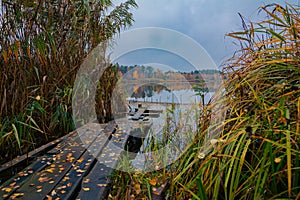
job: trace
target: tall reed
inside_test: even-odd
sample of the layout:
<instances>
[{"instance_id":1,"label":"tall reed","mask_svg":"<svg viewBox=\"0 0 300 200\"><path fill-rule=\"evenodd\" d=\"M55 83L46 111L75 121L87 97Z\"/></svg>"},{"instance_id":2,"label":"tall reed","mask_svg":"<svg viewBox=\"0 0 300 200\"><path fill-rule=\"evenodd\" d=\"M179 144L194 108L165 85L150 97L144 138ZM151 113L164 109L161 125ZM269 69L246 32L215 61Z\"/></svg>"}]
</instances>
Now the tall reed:
<instances>
[{"instance_id":1,"label":"tall reed","mask_svg":"<svg viewBox=\"0 0 300 200\"><path fill-rule=\"evenodd\" d=\"M0 94L0 160L11 158L19 153L19 149L31 148L68 132L74 128L71 116L71 100L73 83L79 66L90 51L101 42L106 40L132 24L133 19L129 9L137 7L135 0L129 0L116 6L109 0L97 1L65 0L3 0L0 13L0 48L1 52ZM106 82L115 82L115 72L111 70L100 79ZM104 116L98 112L99 119L103 120L110 117L111 110L106 108L108 114ZM103 97L104 104L98 104L100 110L104 109L104 105L110 104L109 99ZM101 89L103 94L111 94L111 87Z\"/></svg>"}]
</instances>

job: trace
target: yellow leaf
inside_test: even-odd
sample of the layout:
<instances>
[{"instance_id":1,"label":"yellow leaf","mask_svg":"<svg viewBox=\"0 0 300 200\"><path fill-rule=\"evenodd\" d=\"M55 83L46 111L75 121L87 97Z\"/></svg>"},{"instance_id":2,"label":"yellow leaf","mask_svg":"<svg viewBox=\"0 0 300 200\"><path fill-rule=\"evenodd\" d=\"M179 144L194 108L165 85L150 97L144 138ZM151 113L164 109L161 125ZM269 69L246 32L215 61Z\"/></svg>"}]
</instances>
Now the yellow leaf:
<instances>
[{"instance_id":1,"label":"yellow leaf","mask_svg":"<svg viewBox=\"0 0 300 200\"><path fill-rule=\"evenodd\" d=\"M55 190L54 189L51 193L52 197L53 196L57 194Z\"/></svg>"},{"instance_id":2,"label":"yellow leaf","mask_svg":"<svg viewBox=\"0 0 300 200\"><path fill-rule=\"evenodd\" d=\"M45 171L49 173L53 173L53 170L51 169L46 169Z\"/></svg>"},{"instance_id":3,"label":"yellow leaf","mask_svg":"<svg viewBox=\"0 0 300 200\"><path fill-rule=\"evenodd\" d=\"M83 187L82 189L85 191L89 191L91 189L89 188Z\"/></svg>"},{"instance_id":4,"label":"yellow leaf","mask_svg":"<svg viewBox=\"0 0 300 200\"><path fill-rule=\"evenodd\" d=\"M29 58L31 56L30 49L31 48L27 48L27 54Z\"/></svg>"},{"instance_id":5,"label":"yellow leaf","mask_svg":"<svg viewBox=\"0 0 300 200\"><path fill-rule=\"evenodd\" d=\"M14 187L16 184L16 182L14 182L9 185L10 187Z\"/></svg>"},{"instance_id":6,"label":"yellow leaf","mask_svg":"<svg viewBox=\"0 0 300 200\"><path fill-rule=\"evenodd\" d=\"M41 177L37 180L42 183L44 182L47 182L51 180L51 178L45 177Z\"/></svg>"},{"instance_id":7,"label":"yellow leaf","mask_svg":"<svg viewBox=\"0 0 300 200\"><path fill-rule=\"evenodd\" d=\"M152 189L152 193L156 195L159 195L159 190L157 188L153 187Z\"/></svg>"},{"instance_id":8,"label":"yellow leaf","mask_svg":"<svg viewBox=\"0 0 300 200\"><path fill-rule=\"evenodd\" d=\"M5 188L4 191L9 193L10 191L11 193L12 188Z\"/></svg>"},{"instance_id":9,"label":"yellow leaf","mask_svg":"<svg viewBox=\"0 0 300 200\"><path fill-rule=\"evenodd\" d=\"M108 185L106 184L97 184L97 186L102 187L106 187Z\"/></svg>"},{"instance_id":10,"label":"yellow leaf","mask_svg":"<svg viewBox=\"0 0 300 200\"><path fill-rule=\"evenodd\" d=\"M35 192L39 193L43 190L41 189L39 189Z\"/></svg>"},{"instance_id":11,"label":"yellow leaf","mask_svg":"<svg viewBox=\"0 0 300 200\"><path fill-rule=\"evenodd\" d=\"M282 158L277 157L279 158L275 158L274 161L276 163L280 163L281 159Z\"/></svg>"},{"instance_id":12,"label":"yellow leaf","mask_svg":"<svg viewBox=\"0 0 300 200\"><path fill-rule=\"evenodd\" d=\"M8 51L8 56L9 58L12 53L12 50L10 48Z\"/></svg>"},{"instance_id":13,"label":"yellow leaf","mask_svg":"<svg viewBox=\"0 0 300 200\"><path fill-rule=\"evenodd\" d=\"M134 187L135 191L137 195L140 194L141 191L140 184L135 184Z\"/></svg>"},{"instance_id":14,"label":"yellow leaf","mask_svg":"<svg viewBox=\"0 0 300 200\"><path fill-rule=\"evenodd\" d=\"M90 181L90 179L88 178L86 179L85 180L84 178L83 183L89 183Z\"/></svg>"},{"instance_id":15,"label":"yellow leaf","mask_svg":"<svg viewBox=\"0 0 300 200\"><path fill-rule=\"evenodd\" d=\"M48 200L52 200L52 197L50 195L46 195L47 199Z\"/></svg>"},{"instance_id":16,"label":"yellow leaf","mask_svg":"<svg viewBox=\"0 0 300 200\"><path fill-rule=\"evenodd\" d=\"M157 178L156 177L151 180L149 180L149 183L153 186L155 186L157 183Z\"/></svg>"},{"instance_id":17,"label":"yellow leaf","mask_svg":"<svg viewBox=\"0 0 300 200\"><path fill-rule=\"evenodd\" d=\"M112 157L116 155L114 152L112 153L110 153L109 156Z\"/></svg>"},{"instance_id":18,"label":"yellow leaf","mask_svg":"<svg viewBox=\"0 0 300 200\"><path fill-rule=\"evenodd\" d=\"M14 192L13 197L20 197L24 196L24 193L15 193Z\"/></svg>"},{"instance_id":19,"label":"yellow leaf","mask_svg":"<svg viewBox=\"0 0 300 200\"><path fill-rule=\"evenodd\" d=\"M7 53L8 52L4 51L3 50L2 55L4 59L4 62L7 63L8 59Z\"/></svg>"}]
</instances>

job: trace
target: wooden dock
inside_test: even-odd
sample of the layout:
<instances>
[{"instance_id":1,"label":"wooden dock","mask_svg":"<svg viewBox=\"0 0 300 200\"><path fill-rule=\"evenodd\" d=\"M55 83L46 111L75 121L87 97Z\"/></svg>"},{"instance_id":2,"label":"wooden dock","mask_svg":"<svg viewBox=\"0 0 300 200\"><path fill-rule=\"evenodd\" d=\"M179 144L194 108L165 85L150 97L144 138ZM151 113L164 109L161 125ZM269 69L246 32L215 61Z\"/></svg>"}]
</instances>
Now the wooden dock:
<instances>
[{"instance_id":1,"label":"wooden dock","mask_svg":"<svg viewBox=\"0 0 300 200\"><path fill-rule=\"evenodd\" d=\"M62 199L91 199L105 199L108 194L110 186L110 177L114 170L116 168L124 150L128 149L129 139L136 136L141 137L145 137L146 133L142 131L141 126L146 127L151 125L151 120L144 120L144 114L148 109L141 108L133 115L134 119L124 119L113 121L107 124L98 124L94 123L88 124L62 138L48 144L34 151L29 153L27 157L21 157L0 167L0 172L4 172L16 167L21 168L15 175L1 184L0 189L0 199L23 199L38 200L45 199L49 200ZM120 148L111 149L109 145L114 145ZM29 162L28 166L24 165Z\"/></svg>"}]
</instances>

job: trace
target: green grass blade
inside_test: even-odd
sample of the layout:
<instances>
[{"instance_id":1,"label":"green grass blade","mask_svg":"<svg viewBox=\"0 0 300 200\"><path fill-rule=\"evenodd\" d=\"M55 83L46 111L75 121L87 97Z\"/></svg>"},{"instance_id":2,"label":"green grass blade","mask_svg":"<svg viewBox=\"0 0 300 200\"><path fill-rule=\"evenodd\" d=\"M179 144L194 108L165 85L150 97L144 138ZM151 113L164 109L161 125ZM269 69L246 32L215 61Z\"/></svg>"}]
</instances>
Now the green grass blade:
<instances>
[{"instance_id":1,"label":"green grass blade","mask_svg":"<svg viewBox=\"0 0 300 200\"><path fill-rule=\"evenodd\" d=\"M15 136L19 149L20 149L20 148L21 144L20 146L21 143L17 129L15 125L16 124L12 124L14 136Z\"/></svg>"}]
</instances>

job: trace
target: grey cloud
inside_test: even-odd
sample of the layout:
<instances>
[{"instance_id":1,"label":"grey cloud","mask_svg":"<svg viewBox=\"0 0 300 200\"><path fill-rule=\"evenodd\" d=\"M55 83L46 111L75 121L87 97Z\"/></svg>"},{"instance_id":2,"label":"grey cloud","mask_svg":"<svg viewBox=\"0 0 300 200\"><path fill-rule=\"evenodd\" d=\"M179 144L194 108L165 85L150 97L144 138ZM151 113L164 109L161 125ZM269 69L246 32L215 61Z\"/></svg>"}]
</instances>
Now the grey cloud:
<instances>
[{"instance_id":1,"label":"grey cloud","mask_svg":"<svg viewBox=\"0 0 300 200\"><path fill-rule=\"evenodd\" d=\"M257 16L257 7L272 3L284 3L284 0L266 0L262 1L258 0L168 0L137 0L139 7L134 13L135 22L132 28L153 26L173 29L191 37L201 44L205 48L218 65L227 56L231 55L238 47L234 45L230 39L224 39L225 34L232 31L236 31L241 29L241 21L238 15L239 12L248 19L256 21L259 17L261 20L263 16ZM297 4L299 0L292 0L288 3Z\"/></svg>"}]
</instances>

